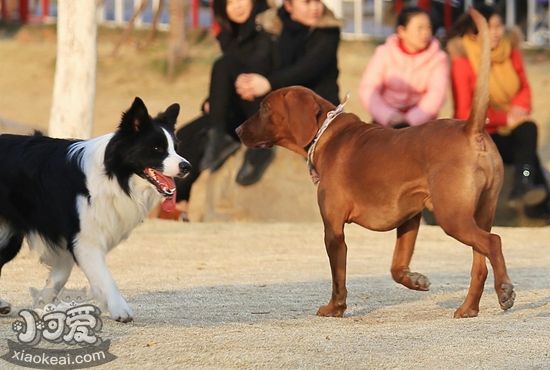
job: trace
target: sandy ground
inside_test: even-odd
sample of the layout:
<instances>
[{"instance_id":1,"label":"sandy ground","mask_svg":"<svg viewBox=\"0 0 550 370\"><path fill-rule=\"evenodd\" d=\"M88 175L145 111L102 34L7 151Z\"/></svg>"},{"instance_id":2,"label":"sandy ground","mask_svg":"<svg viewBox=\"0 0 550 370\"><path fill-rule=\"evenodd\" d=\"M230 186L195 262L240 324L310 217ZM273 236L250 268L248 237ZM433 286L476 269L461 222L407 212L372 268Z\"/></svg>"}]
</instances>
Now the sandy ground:
<instances>
[{"instance_id":1,"label":"sandy ground","mask_svg":"<svg viewBox=\"0 0 550 370\"><path fill-rule=\"evenodd\" d=\"M550 367L550 249L550 228L496 228L502 237L509 270L517 291L516 305L508 312L501 312L489 278L478 319L454 320L451 316L466 294L472 252L434 227L422 226L412 267L432 279L431 292L410 291L392 281L389 272L395 233L373 233L351 225L346 229L349 248L348 311L345 319L316 318L316 309L328 300L330 293L330 272L323 245L323 234L314 194L303 160L281 149L261 183L246 189L236 187L233 181L242 152L236 156L212 179L202 176L193 192L191 220L245 220L253 223L179 223L149 220L135 232L130 239L111 253L108 262L121 290L135 311L135 322L125 325L104 318L103 337L112 340L111 351L119 358L104 368L348 368L429 368L541 369ZM190 62L184 65L175 81L167 82L162 73L165 48L162 41L146 52L138 52L129 44L118 58L109 57L114 37L103 31L100 36L94 134L99 135L115 129L122 111L128 107L135 95L141 96L154 114L175 101L182 105L180 125L196 115L207 90L209 68L217 51L212 41L192 45ZM55 35L51 29L25 28L12 37L0 38L0 118L47 129L55 61ZM540 139L543 162L550 165L550 76L550 61L543 54L526 54L528 72L533 88L535 115L541 128ZM2 296L21 308L31 304L28 286L41 287L47 272L27 250L2 270ZM363 42L344 42L340 50L341 89L353 93L347 109L368 120L357 99L357 82L374 46ZM0 318L0 353L6 352L6 339L15 339L11 327L14 317ZM87 285L78 269L67 285L76 288ZM442 116L451 115L450 101L446 103Z\"/></svg>"},{"instance_id":2,"label":"sandy ground","mask_svg":"<svg viewBox=\"0 0 550 370\"><path fill-rule=\"evenodd\" d=\"M168 221L146 221L132 236L109 255L108 262L121 290L135 312L135 321L127 325L105 318L101 337L112 340L111 350L118 358L103 368L201 368L218 369L271 368L346 369L367 368L488 369L542 369L550 366L550 271L550 228L527 229L499 228L494 230L502 236L509 273L516 286L516 305L506 313L500 310L489 273L479 318L454 320L451 316L465 296L469 280L471 250L447 236L437 227L422 226L412 268L427 275L432 283L430 292L411 291L393 282L389 272L395 233L374 233L355 226L347 226L349 310L343 319L315 317L316 309L330 297L329 264L324 251L321 223L286 224L278 223L206 223L184 224ZM40 287L46 275L45 267L37 268L37 258L26 250L2 271L2 296L20 308L31 303L28 286ZM11 327L14 317L0 318L0 338L15 339ZM86 286L82 274L76 270L67 286L74 288ZM0 342L0 353L6 353L6 341Z\"/></svg>"}]
</instances>

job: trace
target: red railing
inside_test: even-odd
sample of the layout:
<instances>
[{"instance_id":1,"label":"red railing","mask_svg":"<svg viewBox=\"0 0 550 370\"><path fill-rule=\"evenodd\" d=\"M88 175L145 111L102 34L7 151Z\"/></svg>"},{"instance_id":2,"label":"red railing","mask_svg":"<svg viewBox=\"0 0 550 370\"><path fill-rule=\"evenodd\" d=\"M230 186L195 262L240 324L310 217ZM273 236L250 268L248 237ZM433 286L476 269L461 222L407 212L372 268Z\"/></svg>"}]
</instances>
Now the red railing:
<instances>
[{"instance_id":1,"label":"red railing","mask_svg":"<svg viewBox=\"0 0 550 370\"><path fill-rule=\"evenodd\" d=\"M41 22L48 18L50 2L49 0L41 0L39 12L35 8L32 15L29 6L30 0L19 0L17 11L18 17L16 19L23 23L32 22ZM191 0L191 26L193 29L197 29L201 27L199 18L200 4L200 0ZM12 16L13 10L8 10L7 4L9 0L0 0L0 20L11 20ZM217 28L216 22L211 22L208 26L212 27L213 32L216 32ZM80 1L89 1L87 0L77 0ZM214 13L212 9L209 10ZM211 18L213 19L213 13Z\"/></svg>"},{"instance_id":2,"label":"red railing","mask_svg":"<svg viewBox=\"0 0 550 370\"><path fill-rule=\"evenodd\" d=\"M444 26L447 31L451 28L453 22L452 17L452 11L451 0L445 0L444 5L443 13L444 21ZM424 9L429 11L431 8L431 0L418 0L417 5ZM396 0L395 7L396 13L399 13L402 9L404 5L404 0Z\"/></svg>"},{"instance_id":3,"label":"red railing","mask_svg":"<svg viewBox=\"0 0 550 370\"><path fill-rule=\"evenodd\" d=\"M47 17L49 13L49 0L42 0L40 4L41 7L39 15L30 15L29 0L19 0L17 11L18 15L17 19L22 23L26 23L30 21L43 21ZM0 0L0 5L1 9L0 16L2 20L11 20L12 16L12 12L8 10L7 4L7 0Z\"/></svg>"}]
</instances>

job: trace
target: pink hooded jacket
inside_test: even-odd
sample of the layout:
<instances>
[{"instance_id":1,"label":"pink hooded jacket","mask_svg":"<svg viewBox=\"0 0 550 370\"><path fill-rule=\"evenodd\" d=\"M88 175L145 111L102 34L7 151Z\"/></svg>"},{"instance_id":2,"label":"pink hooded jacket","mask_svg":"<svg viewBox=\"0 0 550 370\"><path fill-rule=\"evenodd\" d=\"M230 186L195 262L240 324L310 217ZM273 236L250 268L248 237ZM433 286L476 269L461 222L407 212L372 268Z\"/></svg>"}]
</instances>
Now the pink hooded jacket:
<instances>
[{"instance_id":1,"label":"pink hooded jacket","mask_svg":"<svg viewBox=\"0 0 550 370\"><path fill-rule=\"evenodd\" d=\"M385 44L378 46L365 71L360 82L359 95L361 103L372 116L375 121L385 126L389 125L390 116L397 111L404 113L408 123L413 126L420 125L432 119L436 118L446 98L449 82L449 65L447 56L441 49L438 41L433 39L427 49L417 54L407 54L400 48L398 35L393 34L388 37Z\"/></svg>"}]
</instances>

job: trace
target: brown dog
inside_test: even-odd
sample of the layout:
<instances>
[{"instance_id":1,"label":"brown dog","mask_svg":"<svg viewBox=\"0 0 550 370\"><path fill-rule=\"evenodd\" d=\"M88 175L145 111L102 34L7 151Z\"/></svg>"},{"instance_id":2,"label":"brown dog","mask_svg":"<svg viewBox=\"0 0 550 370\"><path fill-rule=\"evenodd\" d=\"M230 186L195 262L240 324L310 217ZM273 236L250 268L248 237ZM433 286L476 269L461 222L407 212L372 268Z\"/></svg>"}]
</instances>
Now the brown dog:
<instances>
[{"instance_id":1,"label":"brown dog","mask_svg":"<svg viewBox=\"0 0 550 370\"><path fill-rule=\"evenodd\" d=\"M421 126L398 130L385 128L376 124L364 124L355 114L345 113L337 115L316 143L311 161L318 177L318 201L325 229L325 243L331 266L333 286L331 300L317 311L320 316L342 316L346 308L346 259L347 247L344 240L344 224L353 222L371 230L385 231L397 228L397 238L391 269L394 280L411 289L428 290L429 282L426 277L409 269L423 208L432 209L439 224L448 235L473 248L473 262L470 287L465 301L455 312L454 317L477 317L481 297L488 271L485 258L489 259L494 272L495 288L501 308L505 310L513 306L515 294L506 269L499 235L490 233L503 177L502 160L493 142L484 129L488 97L489 51L486 20L475 10L470 12L478 28L483 47L473 110L467 122L448 119L436 120ZM238 128L237 132L244 144L251 147L283 146L304 156L330 111L336 107L304 87L290 87L274 91L264 99L258 112Z\"/></svg>"}]
</instances>

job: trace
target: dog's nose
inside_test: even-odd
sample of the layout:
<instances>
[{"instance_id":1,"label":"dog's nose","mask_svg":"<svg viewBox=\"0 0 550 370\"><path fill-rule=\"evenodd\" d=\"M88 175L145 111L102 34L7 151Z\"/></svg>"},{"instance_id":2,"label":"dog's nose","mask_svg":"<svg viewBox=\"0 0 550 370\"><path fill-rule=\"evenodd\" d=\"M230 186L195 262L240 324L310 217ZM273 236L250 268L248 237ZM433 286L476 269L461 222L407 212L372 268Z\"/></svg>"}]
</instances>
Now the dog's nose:
<instances>
[{"instance_id":1,"label":"dog's nose","mask_svg":"<svg viewBox=\"0 0 550 370\"><path fill-rule=\"evenodd\" d=\"M242 130L242 125L238 126L235 130L236 133L240 138Z\"/></svg>"},{"instance_id":2,"label":"dog's nose","mask_svg":"<svg viewBox=\"0 0 550 370\"><path fill-rule=\"evenodd\" d=\"M188 175L191 172L192 168L191 164L185 160L179 163L179 175L180 177L184 177Z\"/></svg>"}]
</instances>

